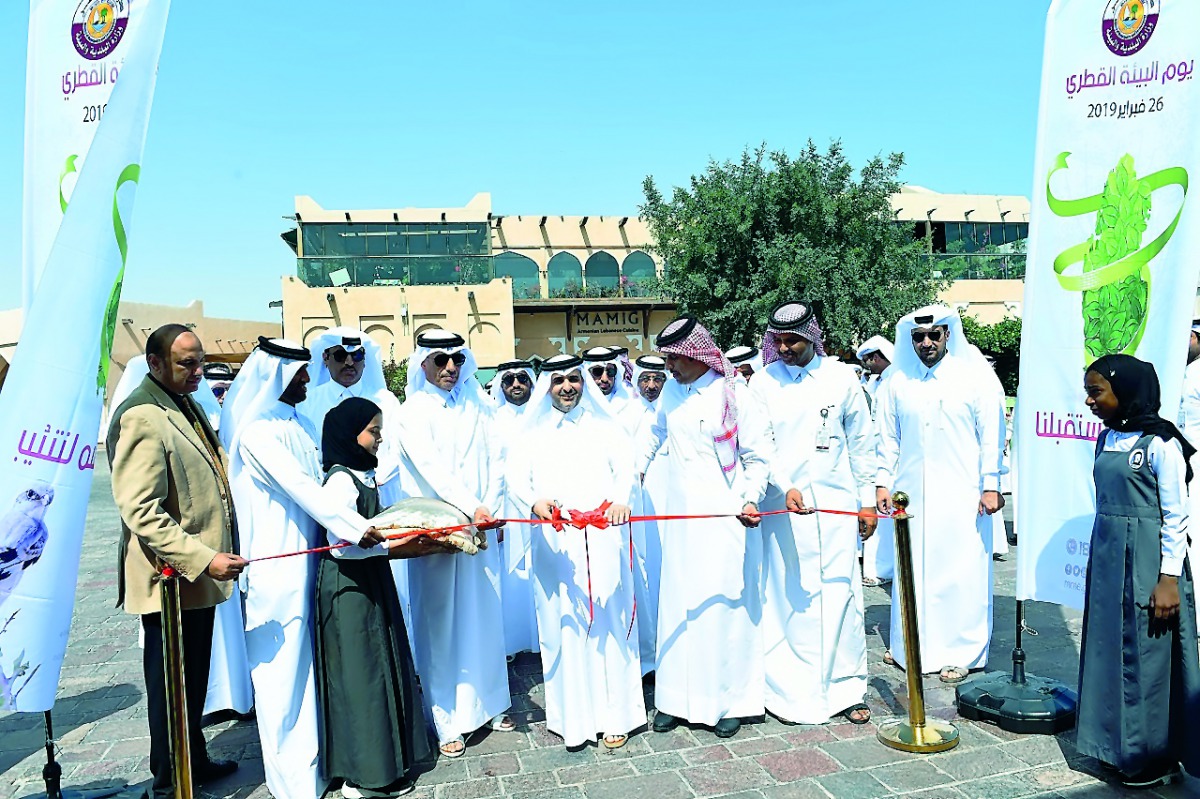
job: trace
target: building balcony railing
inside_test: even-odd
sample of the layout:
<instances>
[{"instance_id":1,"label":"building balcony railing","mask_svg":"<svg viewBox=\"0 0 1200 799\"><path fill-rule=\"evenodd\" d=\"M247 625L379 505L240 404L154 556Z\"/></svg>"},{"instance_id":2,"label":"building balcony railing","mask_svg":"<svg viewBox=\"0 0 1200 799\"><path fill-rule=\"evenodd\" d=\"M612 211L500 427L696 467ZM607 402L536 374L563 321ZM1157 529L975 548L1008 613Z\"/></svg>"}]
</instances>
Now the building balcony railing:
<instances>
[{"instance_id":1,"label":"building balcony railing","mask_svg":"<svg viewBox=\"0 0 1200 799\"><path fill-rule=\"evenodd\" d=\"M985 280L989 279L1024 280L1027 254L1020 253L935 253L924 257L937 277L952 280Z\"/></svg>"},{"instance_id":2,"label":"building balcony railing","mask_svg":"<svg viewBox=\"0 0 1200 799\"><path fill-rule=\"evenodd\" d=\"M405 256L306 258L297 258L297 274L309 287L459 285L484 285L499 277L511 280L513 297L515 301L568 298L664 298L656 279L645 277L607 276L589 281L585 278L550 275L548 281L534 275L498 274L493 256L439 255L435 256Z\"/></svg>"}]
</instances>

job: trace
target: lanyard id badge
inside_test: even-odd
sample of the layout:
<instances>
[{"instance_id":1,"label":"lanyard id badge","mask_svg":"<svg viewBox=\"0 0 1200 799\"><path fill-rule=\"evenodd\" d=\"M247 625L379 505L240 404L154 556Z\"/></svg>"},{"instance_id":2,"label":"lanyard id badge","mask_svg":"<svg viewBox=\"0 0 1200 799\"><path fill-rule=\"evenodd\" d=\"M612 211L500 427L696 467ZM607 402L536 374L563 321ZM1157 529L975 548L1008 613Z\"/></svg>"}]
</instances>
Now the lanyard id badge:
<instances>
[{"instance_id":1,"label":"lanyard id badge","mask_svg":"<svg viewBox=\"0 0 1200 799\"><path fill-rule=\"evenodd\" d=\"M819 411L822 418L821 426L817 432L815 449L819 452L827 452L830 448L831 434L828 426L829 408L823 408Z\"/></svg>"}]
</instances>

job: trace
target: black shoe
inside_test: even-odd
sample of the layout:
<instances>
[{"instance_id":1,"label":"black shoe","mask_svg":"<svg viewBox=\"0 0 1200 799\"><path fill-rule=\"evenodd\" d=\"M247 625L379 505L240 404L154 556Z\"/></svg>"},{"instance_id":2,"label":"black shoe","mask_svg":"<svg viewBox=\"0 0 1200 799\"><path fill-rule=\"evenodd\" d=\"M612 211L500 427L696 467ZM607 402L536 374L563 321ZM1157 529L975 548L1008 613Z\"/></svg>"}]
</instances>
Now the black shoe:
<instances>
[{"instance_id":1,"label":"black shoe","mask_svg":"<svg viewBox=\"0 0 1200 799\"><path fill-rule=\"evenodd\" d=\"M1168 785L1179 775L1179 767L1173 764L1168 766L1155 766L1144 769L1131 775L1120 774L1120 782L1124 787L1132 789L1146 789Z\"/></svg>"},{"instance_id":2,"label":"black shoe","mask_svg":"<svg viewBox=\"0 0 1200 799\"><path fill-rule=\"evenodd\" d=\"M672 730L679 726L682 720L677 717L664 713L660 711L656 711L652 726L654 732L664 733Z\"/></svg>"},{"instance_id":3,"label":"black shoe","mask_svg":"<svg viewBox=\"0 0 1200 799\"><path fill-rule=\"evenodd\" d=\"M218 780L231 775L238 770L239 764L232 760L209 760L208 762L200 765L193 769L196 784L201 785Z\"/></svg>"},{"instance_id":4,"label":"black shoe","mask_svg":"<svg viewBox=\"0 0 1200 799\"><path fill-rule=\"evenodd\" d=\"M729 738L734 736L740 728L740 720L736 718L723 718L715 725L714 730L715 735L720 738Z\"/></svg>"}]
</instances>

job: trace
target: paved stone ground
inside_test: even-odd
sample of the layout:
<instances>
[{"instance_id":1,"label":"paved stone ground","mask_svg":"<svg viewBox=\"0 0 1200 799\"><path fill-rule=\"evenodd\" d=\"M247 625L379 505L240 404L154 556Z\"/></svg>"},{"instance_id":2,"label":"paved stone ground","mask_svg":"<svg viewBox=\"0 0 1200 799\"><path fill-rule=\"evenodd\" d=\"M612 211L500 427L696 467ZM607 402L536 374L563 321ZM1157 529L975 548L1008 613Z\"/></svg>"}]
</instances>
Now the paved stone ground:
<instances>
[{"instance_id":1,"label":"paved stone ground","mask_svg":"<svg viewBox=\"0 0 1200 799\"><path fill-rule=\"evenodd\" d=\"M930 757L890 751L874 739L875 725L786 726L769 717L747 725L733 738L722 742L706 729L680 729L668 734L636 733L625 748L611 752L593 746L570 752L545 728L539 664L527 655L513 665L510 676L519 732L477 736L463 759L441 761L420 776L415 796L424 799L481 799L500 795L523 799L619 799L636 796L670 799L725 796L738 799L867 799L898 796L943 799L1017 799L1021 797L1069 797L1079 799L1126 796L1128 792L1100 781L1098 764L1074 751L1069 733L1055 738L1017 735L955 717L953 692L934 679L926 680L926 700L932 715L956 719L963 742L956 750ZM136 620L113 608L116 514L109 492L108 474L100 458L88 520L72 634L54 715L65 787L81 792L119 787L136 794L148 781L148 744ZM0 714L0 797L30 797L42 794L43 730L41 714ZM1080 626L1078 613L1041 603L1029 606L1029 622L1040 634L1026 639L1029 672L1074 683ZM199 793L204 799L267 797L254 721L217 720L205 727L213 755L241 761L239 773ZM902 673L881 663L888 628L889 596L881 589L868 589L866 597L870 668L870 703L877 721L903 713L908 697ZM1013 643L1015 553L997 567L993 666L1005 666ZM1141 795L1169 797L1200 796L1195 782Z\"/></svg>"}]
</instances>

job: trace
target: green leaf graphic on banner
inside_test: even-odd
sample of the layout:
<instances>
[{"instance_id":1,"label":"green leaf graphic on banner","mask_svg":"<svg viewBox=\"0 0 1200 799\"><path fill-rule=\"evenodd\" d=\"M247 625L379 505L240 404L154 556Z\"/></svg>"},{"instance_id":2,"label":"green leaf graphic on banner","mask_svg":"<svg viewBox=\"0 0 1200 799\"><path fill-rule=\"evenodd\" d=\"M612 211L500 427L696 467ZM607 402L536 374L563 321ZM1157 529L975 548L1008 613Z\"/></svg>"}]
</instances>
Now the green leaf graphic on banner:
<instances>
[{"instance_id":1,"label":"green leaf graphic on banner","mask_svg":"<svg viewBox=\"0 0 1200 799\"><path fill-rule=\"evenodd\" d=\"M97 376L97 392L103 394L107 384L119 304L128 249L127 234L120 216L117 196L121 187L128 182L138 183L140 175L140 164L130 164L123 169L118 178L114 193L112 213L114 232L121 258L121 267L110 293L101 329L101 350Z\"/></svg>"},{"instance_id":2,"label":"green leaf graphic on banner","mask_svg":"<svg viewBox=\"0 0 1200 799\"><path fill-rule=\"evenodd\" d=\"M60 210L64 214L68 205L68 201L63 192L63 183L68 175L72 174L77 172L76 162L79 157L76 153L67 157L59 178L59 192Z\"/></svg>"},{"instance_id":3,"label":"green leaf graphic on banner","mask_svg":"<svg viewBox=\"0 0 1200 799\"><path fill-rule=\"evenodd\" d=\"M1183 203L1168 227L1143 249L1143 236L1147 230L1153 191L1172 185L1180 185L1186 202L1189 174L1181 167L1168 168L1142 178L1137 177L1133 156L1125 153L1108 175L1102 193L1075 200L1061 200L1054 196L1049 183L1055 173L1066 168L1070 153L1062 152L1047 176L1047 205L1055 215L1065 217L1096 213L1095 233L1086 241L1067 249L1055 258L1053 266L1061 286L1068 291L1080 291L1086 352L1092 356L1135 351L1145 330L1151 287L1150 261L1160 252L1174 233L1182 213ZM1066 270L1077 263L1081 265L1080 274L1066 275Z\"/></svg>"},{"instance_id":4,"label":"green leaf graphic on banner","mask_svg":"<svg viewBox=\"0 0 1200 799\"><path fill-rule=\"evenodd\" d=\"M1133 157L1127 153L1120 159L1116 168L1110 172L1103 192L1094 236L1089 241L1089 249L1083 264L1083 271L1087 273L1116 262L1140 248L1150 214L1150 192L1143 192L1135 171ZM1120 280L1083 293L1086 350L1094 357L1121 352L1128 347L1144 323L1149 290L1149 283L1134 274Z\"/></svg>"}]
</instances>

